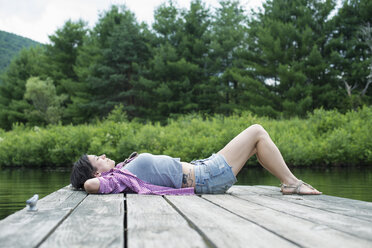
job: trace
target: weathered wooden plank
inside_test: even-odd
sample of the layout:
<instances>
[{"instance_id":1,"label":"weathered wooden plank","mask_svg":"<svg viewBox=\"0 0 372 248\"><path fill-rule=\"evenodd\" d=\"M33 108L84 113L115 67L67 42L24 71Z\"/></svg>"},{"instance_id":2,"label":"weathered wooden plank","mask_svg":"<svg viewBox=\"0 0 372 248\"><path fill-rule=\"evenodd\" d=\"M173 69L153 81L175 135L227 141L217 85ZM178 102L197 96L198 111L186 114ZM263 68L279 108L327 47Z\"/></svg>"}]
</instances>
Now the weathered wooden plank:
<instances>
[{"instance_id":1,"label":"weathered wooden plank","mask_svg":"<svg viewBox=\"0 0 372 248\"><path fill-rule=\"evenodd\" d=\"M84 200L58 228L42 243L41 247L87 247L91 248L96 247L124 247L124 199L123 194L100 195L96 194L89 194Z\"/></svg>"},{"instance_id":2,"label":"weathered wooden plank","mask_svg":"<svg viewBox=\"0 0 372 248\"><path fill-rule=\"evenodd\" d=\"M312 199L317 201L321 201L334 204L337 204L341 206L346 206L349 208L353 208L357 207L359 209L367 210L368 212L372 211L372 202L363 201L352 199L340 197L332 196L324 194L320 195L309 196L291 195L294 197L305 197L308 199ZM257 185L253 186L232 186L235 187L239 187L243 188L248 189L249 193L262 193L269 194L275 196L283 196L280 191L280 187L261 185ZM292 196L290 195L286 195L285 197Z\"/></svg>"},{"instance_id":3,"label":"weathered wooden plank","mask_svg":"<svg viewBox=\"0 0 372 248\"><path fill-rule=\"evenodd\" d=\"M9 216L0 222L0 241L1 247L35 247L55 228L59 225L82 200L86 197L86 193L82 191L73 191L69 185L55 192L46 196L38 201L37 205L38 211L36 212L28 212L26 208L15 213Z\"/></svg>"},{"instance_id":4,"label":"weathered wooden plank","mask_svg":"<svg viewBox=\"0 0 372 248\"><path fill-rule=\"evenodd\" d=\"M302 218L321 225L325 225L342 232L344 232L357 237L371 241L372 239L372 227L371 222L336 213L325 211L321 209L306 206L289 202L285 195L281 198L263 195L259 195L243 194L247 190L241 187L237 187L229 190L228 192L240 198L278 211ZM318 196L307 196L310 197L320 197Z\"/></svg>"},{"instance_id":5,"label":"weathered wooden plank","mask_svg":"<svg viewBox=\"0 0 372 248\"><path fill-rule=\"evenodd\" d=\"M202 195L202 197L218 205L263 227L304 247L372 247L372 242L357 238L348 234L333 229L323 225L314 223L285 213L276 211L269 208L246 201L230 195Z\"/></svg>"},{"instance_id":6,"label":"weathered wooden plank","mask_svg":"<svg viewBox=\"0 0 372 248\"><path fill-rule=\"evenodd\" d=\"M277 247L297 247L297 245L284 239L269 231L220 207L200 197L196 196L183 197L181 196L166 196L167 199L191 222L200 230L211 243L217 247L273 247L273 243Z\"/></svg>"},{"instance_id":7,"label":"weathered wooden plank","mask_svg":"<svg viewBox=\"0 0 372 248\"><path fill-rule=\"evenodd\" d=\"M350 206L351 208L355 207L369 211L372 211L372 202L370 202L346 198L323 194L321 195L317 195L320 197L313 197L308 199L316 199L320 201L329 202L333 204L337 204ZM282 195L279 191L279 187L260 185L258 185L253 187L257 188L273 191L277 193L278 195Z\"/></svg>"},{"instance_id":8,"label":"weathered wooden plank","mask_svg":"<svg viewBox=\"0 0 372 248\"><path fill-rule=\"evenodd\" d=\"M355 218L357 218L372 222L372 203L356 200L345 198L331 196L325 195L303 196L297 195L289 195L283 196L280 192L278 187L268 186L255 186L250 188L244 187L251 195L253 191L253 193L262 194L286 200L295 203L303 205L317 208L322 209L326 211L337 213L349 216Z\"/></svg>"},{"instance_id":9,"label":"weathered wooden plank","mask_svg":"<svg viewBox=\"0 0 372 248\"><path fill-rule=\"evenodd\" d=\"M161 196L127 194L127 237L128 247L134 248L137 247L191 247L208 247L196 230L190 227L186 220Z\"/></svg>"},{"instance_id":10,"label":"weathered wooden plank","mask_svg":"<svg viewBox=\"0 0 372 248\"><path fill-rule=\"evenodd\" d=\"M352 199L346 198L327 195L322 195L309 197L305 196L289 196L288 200L293 202L297 201L298 204L300 204L320 208L332 212L338 213L365 220L372 222L372 202L369 202ZM271 186L258 186L255 188L260 188L265 190L278 191L279 188Z\"/></svg>"}]
</instances>

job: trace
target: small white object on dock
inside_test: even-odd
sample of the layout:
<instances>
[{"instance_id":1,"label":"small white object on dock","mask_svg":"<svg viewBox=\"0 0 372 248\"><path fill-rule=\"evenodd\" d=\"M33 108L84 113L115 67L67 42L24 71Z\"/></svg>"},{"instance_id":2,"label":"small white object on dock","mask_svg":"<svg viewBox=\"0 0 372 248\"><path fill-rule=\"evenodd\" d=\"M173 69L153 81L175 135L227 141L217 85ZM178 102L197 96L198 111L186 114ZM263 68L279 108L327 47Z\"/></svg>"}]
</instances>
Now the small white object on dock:
<instances>
[{"instance_id":1,"label":"small white object on dock","mask_svg":"<svg viewBox=\"0 0 372 248\"><path fill-rule=\"evenodd\" d=\"M35 195L26 201L26 204L28 208L27 207L27 211L36 211L38 210L36 204L37 206L37 202L39 198L38 194L35 194Z\"/></svg>"}]
</instances>

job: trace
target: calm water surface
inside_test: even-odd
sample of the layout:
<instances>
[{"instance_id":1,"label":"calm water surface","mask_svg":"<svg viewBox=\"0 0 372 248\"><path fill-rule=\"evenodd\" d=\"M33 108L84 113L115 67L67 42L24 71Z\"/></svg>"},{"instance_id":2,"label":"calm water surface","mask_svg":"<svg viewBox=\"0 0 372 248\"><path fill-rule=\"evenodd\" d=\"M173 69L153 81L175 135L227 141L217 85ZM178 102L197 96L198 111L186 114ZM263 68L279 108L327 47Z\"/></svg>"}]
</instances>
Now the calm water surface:
<instances>
[{"instance_id":1,"label":"calm water surface","mask_svg":"<svg viewBox=\"0 0 372 248\"><path fill-rule=\"evenodd\" d=\"M0 220L16 211L25 207L25 201L35 194L39 194L39 199L69 184L70 170L20 169L2 169L0 172ZM291 168L291 171L300 179L309 183L325 194L330 195L372 202L372 167L333 167L331 168ZM261 167L248 167L239 172L237 185L266 185L279 186L279 181L265 170Z\"/></svg>"},{"instance_id":2,"label":"calm water surface","mask_svg":"<svg viewBox=\"0 0 372 248\"><path fill-rule=\"evenodd\" d=\"M18 210L23 209L26 205L25 201L30 198L35 194L39 194L39 199L69 184L69 179L70 171L66 170L44 169L6 169L2 168L0 171L0 219L2 219L14 212Z\"/></svg>"}]
</instances>

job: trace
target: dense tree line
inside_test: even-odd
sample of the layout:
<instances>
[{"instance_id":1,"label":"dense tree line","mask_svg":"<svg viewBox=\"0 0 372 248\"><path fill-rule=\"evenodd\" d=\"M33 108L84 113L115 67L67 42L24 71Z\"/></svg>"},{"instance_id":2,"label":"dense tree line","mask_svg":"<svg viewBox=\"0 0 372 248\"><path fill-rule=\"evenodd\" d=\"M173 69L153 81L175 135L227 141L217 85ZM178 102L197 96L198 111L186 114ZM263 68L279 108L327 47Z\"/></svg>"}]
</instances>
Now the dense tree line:
<instances>
[{"instance_id":1,"label":"dense tree line","mask_svg":"<svg viewBox=\"0 0 372 248\"><path fill-rule=\"evenodd\" d=\"M13 57L23 48L27 48L33 46L41 45L41 44L37 42L30 39L26 38L10 33L3 31L0 30L0 73L9 65Z\"/></svg>"},{"instance_id":2,"label":"dense tree line","mask_svg":"<svg viewBox=\"0 0 372 248\"><path fill-rule=\"evenodd\" d=\"M193 0L188 10L177 8L171 0L155 10L152 28L143 23L138 23L134 14L124 6L113 6L101 15L94 28L89 29L84 21L67 21L63 27L50 36L50 44L43 47L37 47L24 50L15 58L2 76L3 82L0 86L0 126L9 130L13 122L23 122L35 125L61 122L78 124L105 117L117 106L116 111L124 111L130 119L161 121L169 117L195 112L206 114L218 113L227 114L248 110L260 115L275 117L305 116L308 112L318 108L346 110L371 103L371 91L368 87L372 79L372 47L371 42L372 2L368 0L345 0L340 9L336 9L336 0L267 0L262 9L248 14L238 1L221 1L218 8L211 10L201 0Z\"/></svg>"}]
</instances>

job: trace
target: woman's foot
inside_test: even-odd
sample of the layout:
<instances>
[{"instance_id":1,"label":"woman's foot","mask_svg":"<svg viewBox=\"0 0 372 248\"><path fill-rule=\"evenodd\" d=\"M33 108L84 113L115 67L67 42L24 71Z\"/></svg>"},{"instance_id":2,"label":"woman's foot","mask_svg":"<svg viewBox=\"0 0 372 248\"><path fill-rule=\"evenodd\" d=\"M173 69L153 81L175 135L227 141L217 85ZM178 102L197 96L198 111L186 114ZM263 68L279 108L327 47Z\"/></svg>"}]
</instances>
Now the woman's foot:
<instances>
[{"instance_id":1,"label":"woman's foot","mask_svg":"<svg viewBox=\"0 0 372 248\"><path fill-rule=\"evenodd\" d=\"M289 185L282 183L281 186L281 190L282 194L290 194L309 195L318 195L323 193L321 192L320 192L314 188L310 185L306 183L301 180L294 184L287 184Z\"/></svg>"}]
</instances>

